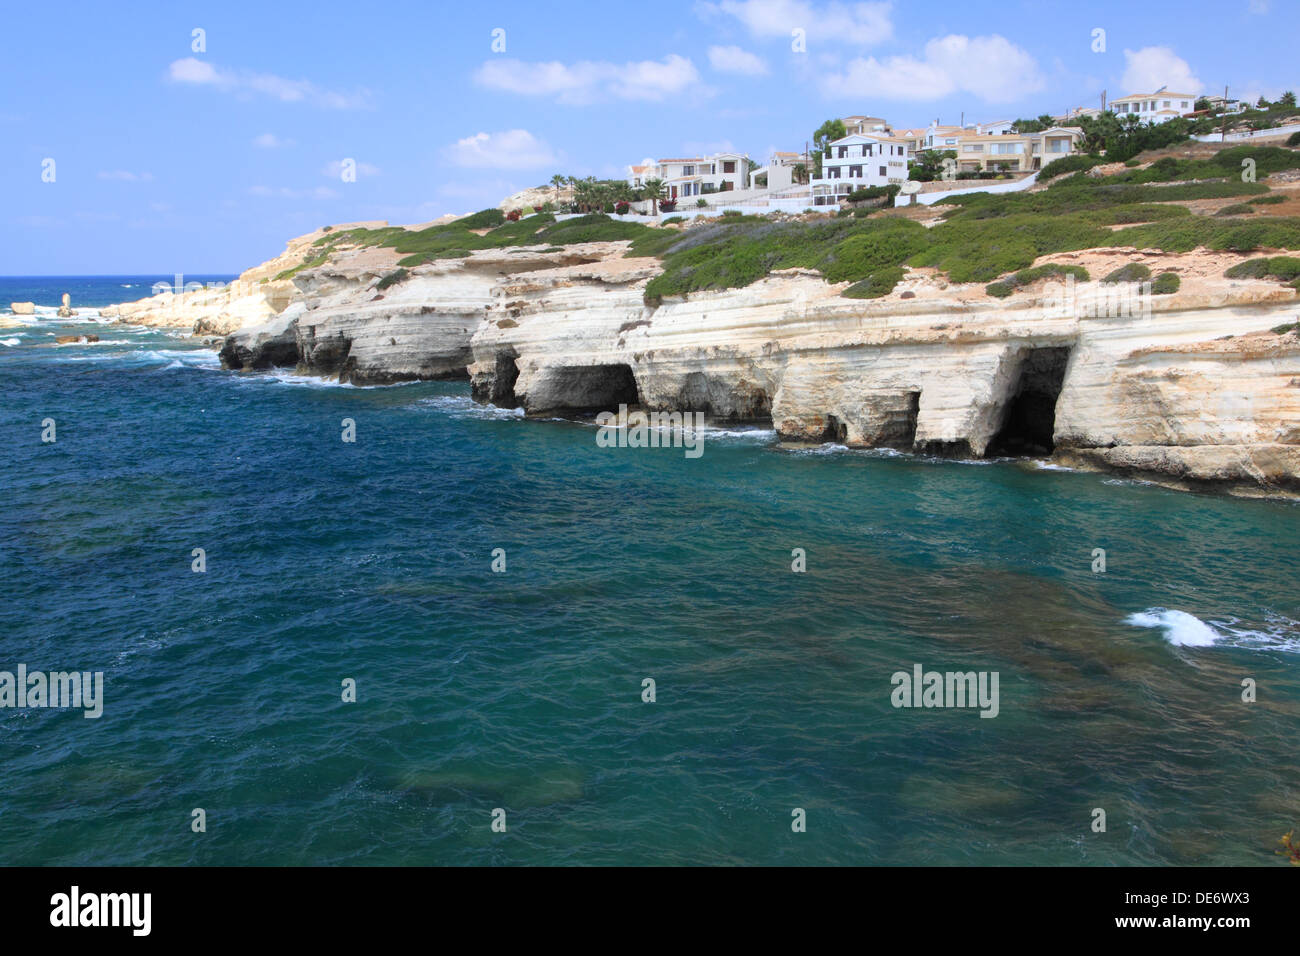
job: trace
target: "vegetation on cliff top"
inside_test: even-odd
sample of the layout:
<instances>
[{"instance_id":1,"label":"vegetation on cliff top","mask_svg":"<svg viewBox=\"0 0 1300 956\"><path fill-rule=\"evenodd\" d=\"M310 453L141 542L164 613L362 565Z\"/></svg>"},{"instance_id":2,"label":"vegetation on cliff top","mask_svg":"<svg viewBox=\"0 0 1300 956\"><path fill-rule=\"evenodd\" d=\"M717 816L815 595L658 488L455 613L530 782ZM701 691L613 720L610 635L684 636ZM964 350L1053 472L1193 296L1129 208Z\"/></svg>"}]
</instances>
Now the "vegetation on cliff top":
<instances>
[{"instance_id":1,"label":"vegetation on cliff top","mask_svg":"<svg viewBox=\"0 0 1300 956\"><path fill-rule=\"evenodd\" d=\"M457 221L414 231L396 227L335 231L316 240L321 252L281 277L311 267L347 246L384 246L403 254L398 266L408 268L441 259L467 257L472 251L528 245L556 249L576 243L630 239L629 255L662 259L664 271L649 282L644 296L648 304L697 291L744 287L784 268L817 269L828 281L853 283L844 295L873 298L890 293L908 266L934 268L956 283L991 282L990 295L1007 295L1041 275L1069 273L1067 267L1048 267L1040 274L1030 268L1041 255L1123 245L1178 254L1202 247L1215 251L1247 252L1258 249L1300 249L1300 218L1272 217L1262 206L1270 201L1266 184L1241 181L1242 160L1252 160L1258 176L1300 168L1300 153L1282 148L1235 147L1205 159L1164 158L1144 168L1131 167L1111 176L1089 176L1087 156L1051 168L1075 173L1057 179L1044 191L1009 194L975 193L946 198L944 221L929 229L910 219L878 216L782 221L756 216L730 215L685 229L651 227L594 214L558 222L547 212L510 221L494 208ZM1245 219L1194 215L1183 202L1249 196L1260 215ZM1169 290L1177 276L1155 280Z\"/></svg>"}]
</instances>

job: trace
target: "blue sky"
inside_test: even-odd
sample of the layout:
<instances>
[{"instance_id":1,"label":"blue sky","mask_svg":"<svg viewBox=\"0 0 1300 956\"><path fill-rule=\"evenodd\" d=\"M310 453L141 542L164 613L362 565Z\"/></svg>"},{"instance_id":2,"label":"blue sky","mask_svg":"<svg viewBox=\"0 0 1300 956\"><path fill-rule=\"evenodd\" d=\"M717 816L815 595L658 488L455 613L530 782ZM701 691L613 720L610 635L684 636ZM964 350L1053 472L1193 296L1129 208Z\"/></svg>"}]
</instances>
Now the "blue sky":
<instances>
[{"instance_id":1,"label":"blue sky","mask_svg":"<svg viewBox=\"0 0 1300 956\"><path fill-rule=\"evenodd\" d=\"M840 3L821 0L686 0L680 3L335 3L12 4L7 7L0 120L0 274L234 273L279 253L287 239L325 224L370 219L408 223L482 208L554 174L617 176L640 159L735 147L762 161L773 148L799 149L823 119L857 112L883 116L898 126L1033 116L1160 86L1254 97L1300 88L1295 51L1300 6L1295 0L1188 0L1184 3L1035 0ZM356 167L355 182L341 176L346 159ZM1105 51L1096 51L1095 30L1104 30Z\"/></svg>"}]
</instances>

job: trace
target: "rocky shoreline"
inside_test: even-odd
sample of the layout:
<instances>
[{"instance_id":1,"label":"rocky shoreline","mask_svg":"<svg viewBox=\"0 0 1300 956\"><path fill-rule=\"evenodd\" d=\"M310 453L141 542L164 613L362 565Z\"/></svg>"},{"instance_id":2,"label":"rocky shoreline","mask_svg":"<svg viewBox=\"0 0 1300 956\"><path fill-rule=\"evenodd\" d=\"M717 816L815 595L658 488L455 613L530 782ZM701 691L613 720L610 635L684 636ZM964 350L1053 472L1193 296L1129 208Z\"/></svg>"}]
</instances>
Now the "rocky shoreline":
<instances>
[{"instance_id":1,"label":"rocky shoreline","mask_svg":"<svg viewBox=\"0 0 1300 956\"><path fill-rule=\"evenodd\" d=\"M979 287L948 284L930 270L912 270L889 296L872 300L851 299L811 270L781 270L747 287L667 299L655 308L643 302L646 282L661 271L655 258L625 258L626 241L495 249L412 267L401 280L379 287L397 268L398 253L383 247L343 248L318 265L307 262L321 231L292 241L284 255L245 274L228 289L159 296L112 311L119 321L190 326L198 334L224 334L222 364L233 371L288 367L357 384L468 378L475 400L543 414L582 413L628 403L659 410L704 412L710 422L770 421L783 442L836 442L950 457L1048 456L1065 465L1116 472L1185 488L1244 494L1300 495L1300 334L1275 331L1297 317L1296 292L1273 282L1222 278L1223 270L1247 256L1230 253L1170 255L1121 248L1045 257L1063 263L1084 255L1118 264L1145 258L1187 276L1180 292L1154 299L1147 313L1096 317L1058 310L1053 286L1032 287L1010 299L991 298Z\"/></svg>"}]
</instances>

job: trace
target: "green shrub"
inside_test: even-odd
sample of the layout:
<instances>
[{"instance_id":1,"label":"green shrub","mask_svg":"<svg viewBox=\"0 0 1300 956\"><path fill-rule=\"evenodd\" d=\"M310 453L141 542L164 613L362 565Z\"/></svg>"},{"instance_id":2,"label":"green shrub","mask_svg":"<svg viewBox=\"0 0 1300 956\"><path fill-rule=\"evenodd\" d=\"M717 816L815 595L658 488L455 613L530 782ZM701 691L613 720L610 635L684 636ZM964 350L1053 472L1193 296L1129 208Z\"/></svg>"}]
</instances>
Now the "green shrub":
<instances>
[{"instance_id":1,"label":"green shrub","mask_svg":"<svg viewBox=\"0 0 1300 956\"><path fill-rule=\"evenodd\" d=\"M389 273L380 279L376 286L377 290L382 291L405 280L409 275L408 269L401 268Z\"/></svg>"},{"instance_id":2,"label":"green shrub","mask_svg":"<svg viewBox=\"0 0 1300 956\"><path fill-rule=\"evenodd\" d=\"M916 224L900 219L879 220L879 227L851 236L836 246L823 268L823 273L829 282L850 281L874 274L884 266L897 265L926 248L928 244L924 228L917 230L910 228Z\"/></svg>"},{"instance_id":3,"label":"green shrub","mask_svg":"<svg viewBox=\"0 0 1300 956\"><path fill-rule=\"evenodd\" d=\"M1290 135L1286 141L1286 146L1291 147L1295 147L1300 146L1300 132L1297 132Z\"/></svg>"},{"instance_id":4,"label":"green shrub","mask_svg":"<svg viewBox=\"0 0 1300 956\"><path fill-rule=\"evenodd\" d=\"M329 251L325 251L314 257L309 258L297 266L283 271L276 275L277 280L288 279L305 270L315 268L324 264L329 258Z\"/></svg>"},{"instance_id":5,"label":"green shrub","mask_svg":"<svg viewBox=\"0 0 1300 956\"><path fill-rule=\"evenodd\" d=\"M1254 207L1245 203L1239 203L1226 206L1217 211L1216 216L1228 216L1252 214L1256 211Z\"/></svg>"},{"instance_id":6,"label":"green shrub","mask_svg":"<svg viewBox=\"0 0 1300 956\"><path fill-rule=\"evenodd\" d=\"M1224 273L1225 277L1232 279L1257 278L1265 278L1268 274L1269 259L1265 257L1248 260L1228 268Z\"/></svg>"},{"instance_id":7,"label":"green shrub","mask_svg":"<svg viewBox=\"0 0 1300 956\"><path fill-rule=\"evenodd\" d=\"M650 227L640 223L616 221L600 213L571 219L549 226L538 233L538 240L553 244L566 245L585 242L608 241L635 239L650 231Z\"/></svg>"},{"instance_id":8,"label":"green shrub","mask_svg":"<svg viewBox=\"0 0 1300 956\"><path fill-rule=\"evenodd\" d=\"M677 216L672 216L662 220L661 225L666 225L684 222L683 217Z\"/></svg>"},{"instance_id":9,"label":"green shrub","mask_svg":"<svg viewBox=\"0 0 1300 956\"><path fill-rule=\"evenodd\" d=\"M1040 266L1023 269L1004 279L986 286L985 290L987 294L1001 298L1008 297L1020 288L1028 285L1042 278L1072 276L1079 282L1089 282L1090 276L1085 267L1072 265L1047 264Z\"/></svg>"},{"instance_id":10,"label":"green shrub","mask_svg":"<svg viewBox=\"0 0 1300 956\"><path fill-rule=\"evenodd\" d=\"M1164 272L1155 279L1151 287L1152 294L1159 295L1172 294L1179 290L1181 283L1180 277L1175 272Z\"/></svg>"},{"instance_id":11,"label":"green shrub","mask_svg":"<svg viewBox=\"0 0 1300 956\"><path fill-rule=\"evenodd\" d=\"M1118 283L1127 283L1144 281L1150 277L1151 271L1146 265L1139 263L1129 263L1111 272L1100 281L1107 284Z\"/></svg>"},{"instance_id":12,"label":"green shrub","mask_svg":"<svg viewBox=\"0 0 1300 956\"><path fill-rule=\"evenodd\" d=\"M1300 319L1293 323L1289 323L1280 325L1272 328L1271 331L1275 334L1280 334L1295 333L1300 335Z\"/></svg>"},{"instance_id":13,"label":"green shrub","mask_svg":"<svg viewBox=\"0 0 1300 956\"><path fill-rule=\"evenodd\" d=\"M1284 256L1251 259L1231 267L1224 272L1225 277L1235 279L1250 278L1254 279L1275 278L1287 283L1300 277L1300 258Z\"/></svg>"},{"instance_id":14,"label":"green shrub","mask_svg":"<svg viewBox=\"0 0 1300 956\"><path fill-rule=\"evenodd\" d=\"M1265 218L1251 221L1219 221L1206 217L1190 216L1164 222L1135 226L1120 233L1123 244L1141 248L1158 248L1166 252L1190 252L1201 245L1213 251L1249 252L1259 248L1300 249L1300 218L1288 217Z\"/></svg>"},{"instance_id":15,"label":"green shrub","mask_svg":"<svg viewBox=\"0 0 1300 956\"><path fill-rule=\"evenodd\" d=\"M1105 161L1100 157L1095 155L1074 154L1059 158L1042 167L1037 181L1044 182L1050 178L1072 172L1081 172L1092 168Z\"/></svg>"},{"instance_id":16,"label":"green shrub","mask_svg":"<svg viewBox=\"0 0 1300 956\"><path fill-rule=\"evenodd\" d=\"M1286 197L1279 195L1262 195L1246 201L1251 205L1266 205L1281 204L1286 202Z\"/></svg>"},{"instance_id":17,"label":"green shrub","mask_svg":"<svg viewBox=\"0 0 1300 956\"><path fill-rule=\"evenodd\" d=\"M894 266L889 266L878 270L867 277L855 283L841 293L843 297L868 299L882 297L889 294L903 277L905 271L902 267Z\"/></svg>"},{"instance_id":18,"label":"green shrub","mask_svg":"<svg viewBox=\"0 0 1300 956\"><path fill-rule=\"evenodd\" d=\"M1269 275L1279 279L1285 283L1300 277L1300 258L1279 256L1270 258L1268 262Z\"/></svg>"},{"instance_id":19,"label":"green shrub","mask_svg":"<svg viewBox=\"0 0 1300 956\"><path fill-rule=\"evenodd\" d=\"M1131 168L1135 168L1141 165L1140 161L1136 159L1130 159L1124 162L1124 166Z\"/></svg>"},{"instance_id":20,"label":"green shrub","mask_svg":"<svg viewBox=\"0 0 1300 956\"><path fill-rule=\"evenodd\" d=\"M501 225L505 220L505 215L499 208L489 208L475 213L457 220L453 224L463 229L472 230L490 228Z\"/></svg>"}]
</instances>

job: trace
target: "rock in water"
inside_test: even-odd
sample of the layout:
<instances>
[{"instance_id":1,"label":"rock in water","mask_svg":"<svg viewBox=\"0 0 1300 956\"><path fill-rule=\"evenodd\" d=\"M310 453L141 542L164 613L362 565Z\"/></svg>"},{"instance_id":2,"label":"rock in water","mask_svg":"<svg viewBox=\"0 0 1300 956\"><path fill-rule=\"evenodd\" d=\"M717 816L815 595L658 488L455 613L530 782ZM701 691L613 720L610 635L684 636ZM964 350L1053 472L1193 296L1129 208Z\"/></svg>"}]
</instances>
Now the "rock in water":
<instances>
[{"instance_id":1,"label":"rock in water","mask_svg":"<svg viewBox=\"0 0 1300 956\"><path fill-rule=\"evenodd\" d=\"M31 302L14 302L9 305L12 313L16 315L34 315L35 305Z\"/></svg>"},{"instance_id":2,"label":"rock in water","mask_svg":"<svg viewBox=\"0 0 1300 956\"><path fill-rule=\"evenodd\" d=\"M57 312L57 316L61 318L68 318L73 317L74 313L70 305L70 296L67 292L62 295L62 303Z\"/></svg>"}]
</instances>

